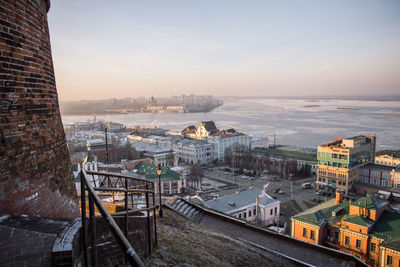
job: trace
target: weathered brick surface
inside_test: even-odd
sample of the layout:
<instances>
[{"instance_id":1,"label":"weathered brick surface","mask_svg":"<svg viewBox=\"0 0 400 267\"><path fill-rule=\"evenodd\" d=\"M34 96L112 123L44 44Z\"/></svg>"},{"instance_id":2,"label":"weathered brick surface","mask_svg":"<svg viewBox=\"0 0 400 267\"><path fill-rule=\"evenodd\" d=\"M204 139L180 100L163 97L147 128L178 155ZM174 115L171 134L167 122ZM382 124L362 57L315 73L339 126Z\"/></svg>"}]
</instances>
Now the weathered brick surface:
<instances>
[{"instance_id":1,"label":"weathered brick surface","mask_svg":"<svg viewBox=\"0 0 400 267\"><path fill-rule=\"evenodd\" d=\"M49 1L41 0L2 0L0 7L0 214L8 214L17 215L24 214L58 218L70 218L79 216L78 206L75 200L76 194L74 187L71 166L60 115L51 52L47 19L47 11L49 7Z\"/></svg>"}]
</instances>

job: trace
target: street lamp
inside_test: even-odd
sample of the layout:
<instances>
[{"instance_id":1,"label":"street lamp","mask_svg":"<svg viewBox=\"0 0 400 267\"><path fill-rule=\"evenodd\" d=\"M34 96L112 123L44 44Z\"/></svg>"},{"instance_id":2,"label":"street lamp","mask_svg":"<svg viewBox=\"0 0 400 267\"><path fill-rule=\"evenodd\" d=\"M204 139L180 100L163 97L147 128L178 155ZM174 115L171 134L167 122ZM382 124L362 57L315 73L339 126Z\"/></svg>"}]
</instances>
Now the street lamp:
<instances>
[{"instance_id":1,"label":"street lamp","mask_svg":"<svg viewBox=\"0 0 400 267\"><path fill-rule=\"evenodd\" d=\"M162 170L160 164L158 164L156 169L158 177L158 181L159 193L159 217L164 217L162 216L161 201L161 176Z\"/></svg>"}]
</instances>

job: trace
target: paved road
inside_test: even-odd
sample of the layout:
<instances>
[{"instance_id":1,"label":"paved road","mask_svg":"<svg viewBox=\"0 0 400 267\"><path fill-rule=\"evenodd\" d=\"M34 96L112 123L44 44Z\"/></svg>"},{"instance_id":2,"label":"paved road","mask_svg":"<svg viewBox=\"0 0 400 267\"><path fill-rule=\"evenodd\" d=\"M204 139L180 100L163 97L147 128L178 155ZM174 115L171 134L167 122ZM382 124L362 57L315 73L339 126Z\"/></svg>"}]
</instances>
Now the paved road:
<instances>
[{"instance_id":1,"label":"paved road","mask_svg":"<svg viewBox=\"0 0 400 267\"><path fill-rule=\"evenodd\" d=\"M306 209L308 207L302 201L312 202L312 198L320 198L320 196L316 195L314 189L301 189L301 184L305 182L313 182L315 178L311 177L302 179L297 179L293 181L286 179L281 179L274 175L264 175L260 177L255 177L250 180L242 177L245 176L222 171L223 167L215 167L205 170L204 174L206 178L222 180L236 185L236 187L231 189L220 189L218 193L220 197L226 195L234 193L239 190L243 190L251 186L255 186L261 189L267 184L266 192L272 196L283 202L293 199L297 202L302 209ZM278 188L285 192L282 194L275 193ZM206 199L211 196L208 194L201 195Z\"/></svg>"}]
</instances>

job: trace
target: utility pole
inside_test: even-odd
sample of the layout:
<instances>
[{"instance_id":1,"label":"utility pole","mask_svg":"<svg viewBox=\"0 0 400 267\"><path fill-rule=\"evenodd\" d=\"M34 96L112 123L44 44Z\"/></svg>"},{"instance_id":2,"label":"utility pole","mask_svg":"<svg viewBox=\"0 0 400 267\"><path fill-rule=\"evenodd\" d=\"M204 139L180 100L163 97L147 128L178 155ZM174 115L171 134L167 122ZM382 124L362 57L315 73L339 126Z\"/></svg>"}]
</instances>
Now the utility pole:
<instances>
[{"instance_id":1,"label":"utility pole","mask_svg":"<svg viewBox=\"0 0 400 267\"><path fill-rule=\"evenodd\" d=\"M291 181L291 200L293 200L293 181Z\"/></svg>"}]
</instances>

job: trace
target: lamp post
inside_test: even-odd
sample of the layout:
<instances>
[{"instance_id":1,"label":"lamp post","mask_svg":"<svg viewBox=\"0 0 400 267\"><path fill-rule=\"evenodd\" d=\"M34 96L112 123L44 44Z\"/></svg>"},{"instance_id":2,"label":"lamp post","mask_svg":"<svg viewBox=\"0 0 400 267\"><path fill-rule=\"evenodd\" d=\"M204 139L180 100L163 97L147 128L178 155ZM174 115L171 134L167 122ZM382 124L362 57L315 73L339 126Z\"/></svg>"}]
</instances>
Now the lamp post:
<instances>
[{"instance_id":1,"label":"lamp post","mask_svg":"<svg viewBox=\"0 0 400 267\"><path fill-rule=\"evenodd\" d=\"M162 170L160 164L158 164L156 170L157 170L158 180L159 196L159 217L164 217L162 216L161 199L161 176Z\"/></svg>"}]
</instances>

